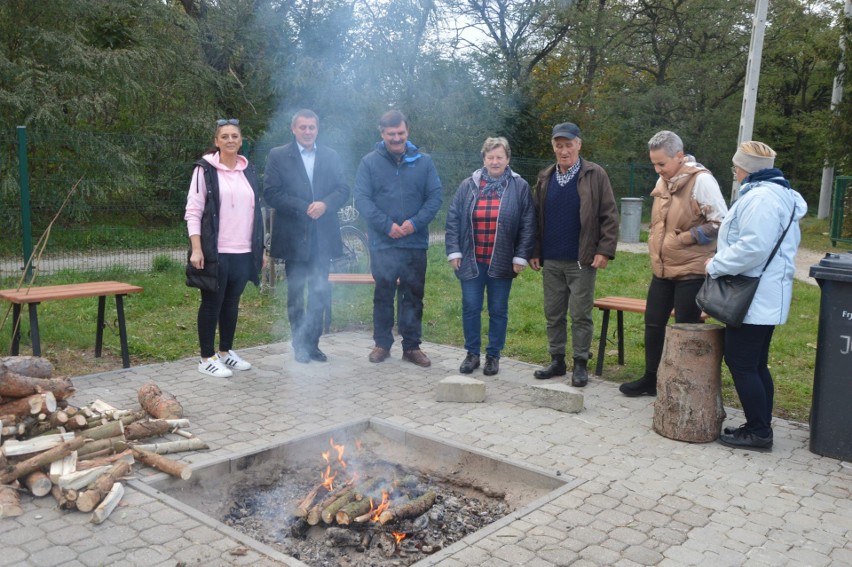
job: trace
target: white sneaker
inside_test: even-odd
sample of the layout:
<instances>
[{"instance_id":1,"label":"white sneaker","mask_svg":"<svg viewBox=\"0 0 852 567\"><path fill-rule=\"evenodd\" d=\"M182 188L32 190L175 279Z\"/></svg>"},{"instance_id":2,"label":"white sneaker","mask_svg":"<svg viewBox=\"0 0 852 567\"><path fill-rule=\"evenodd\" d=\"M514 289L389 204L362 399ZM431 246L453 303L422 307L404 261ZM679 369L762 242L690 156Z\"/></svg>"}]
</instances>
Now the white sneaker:
<instances>
[{"instance_id":1,"label":"white sneaker","mask_svg":"<svg viewBox=\"0 0 852 567\"><path fill-rule=\"evenodd\" d=\"M236 353L232 350L228 351L228 356L223 359L221 356L217 354L221 363L227 368L239 370L249 370L252 365L243 359Z\"/></svg>"},{"instance_id":2,"label":"white sneaker","mask_svg":"<svg viewBox=\"0 0 852 567\"><path fill-rule=\"evenodd\" d=\"M219 358L218 354L206 359L201 359L201 360L198 366L198 371L203 374L210 376L227 378L233 376L232 371L225 366Z\"/></svg>"}]
</instances>

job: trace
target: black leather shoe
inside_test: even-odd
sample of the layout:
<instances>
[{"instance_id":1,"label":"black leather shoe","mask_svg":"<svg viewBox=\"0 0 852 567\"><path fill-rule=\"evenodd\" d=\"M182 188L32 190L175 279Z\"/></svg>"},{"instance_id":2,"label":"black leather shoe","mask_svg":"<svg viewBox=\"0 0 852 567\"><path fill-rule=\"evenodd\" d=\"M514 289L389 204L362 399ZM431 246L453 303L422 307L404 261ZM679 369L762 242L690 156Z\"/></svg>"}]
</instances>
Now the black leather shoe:
<instances>
[{"instance_id":1,"label":"black leather shoe","mask_svg":"<svg viewBox=\"0 0 852 567\"><path fill-rule=\"evenodd\" d=\"M646 374L639 379L632 382L623 383L619 387L619 391L628 397L637 397L645 395L656 397L657 392L656 385L656 376L650 376Z\"/></svg>"},{"instance_id":2,"label":"black leather shoe","mask_svg":"<svg viewBox=\"0 0 852 567\"><path fill-rule=\"evenodd\" d=\"M773 443L773 436L762 437L755 434L744 427L740 427L730 434L724 433L718 439L720 443L731 447L759 451L767 451L771 450Z\"/></svg>"},{"instance_id":3,"label":"black leather shoe","mask_svg":"<svg viewBox=\"0 0 852 567\"><path fill-rule=\"evenodd\" d=\"M499 358L490 355L486 355L486 359L485 364L483 370L483 374L487 376L491 376L496 375L499 371Z\"/></svg>"},{"instance_id":4,"label":"black leather shoe","mask_svg":"<svg viewBox=\"0 0 852 567\"><path fill-rule=\"evenodd\" d=\"M575 387L584 387L588 382L587 361L584 359L574 358L574 366L572 372L571 385Z\"/></svg>"},{"instance_id":5,"label":"black leather shoe","mask_svg":"<svg viewBox=\"0 0 852 567\"><path fill-rule=\"evenodd\" d=\"M470 353L468 353L466 357L460 366L459 372L463 374L471 374L474 370L480 366L480 356Z\"/></svg>"},{"instance_id":6,"label":"black leather shoe","mask_svg":"<svg viewBox=\"0 0 852 567\"><path fill-rule=\"evenodd\" d=\"M728 435L732 435L737 431L741 429L743 429L747 426L744 424L740 426L735 428L736 427L726 427L723 429L723 433ZM770 431L769 438L772 439L773 437L773 433L774 432Z\"/></svg>"},{"instance_id":7,"label":"black leather shoe","mask_svg":"<svg viewBox=\"0 0 852 567\"><path fill-rule=\"evenodd\" d=\"M564 355L552 355L552 359L550 365L544 368L535 371L533 376L537 379L548 379L557 376L564 376L567 372Z\"/></svg>"},{"instance_id":8,"label":"black leather shoe","mask_svg":"<svg viewBox=\"0 0 852 567\"><path fill-rule=\"evenodd\" d=\"M327 362L328 358L326 354L322 352L319 348L314 348L309 354L309 359L320 362Z\"/></svg>"},{"instance_id":9,"label":"black leather shoe","mask_svg":"<svg viewBox=\"0 0 852 567\"><path fill-rule=\"evenodd\" d=\"M294 357L297 362L306 364L310 362L311 358L308 351L303 349L296 349L294 352Z\"/></svg>"}]
</instances>

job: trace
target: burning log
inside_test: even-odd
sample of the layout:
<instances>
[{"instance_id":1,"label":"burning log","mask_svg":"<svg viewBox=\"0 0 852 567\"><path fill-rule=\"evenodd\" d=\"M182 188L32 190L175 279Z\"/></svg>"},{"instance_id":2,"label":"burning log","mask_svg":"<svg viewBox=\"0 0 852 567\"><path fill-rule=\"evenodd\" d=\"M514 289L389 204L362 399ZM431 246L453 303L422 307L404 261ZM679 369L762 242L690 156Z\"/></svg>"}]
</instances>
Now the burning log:
<instances>
[{"instance_id":1,"label":"burning log","mask_svg":"<svg viewBox=\"0 0 852 567\"><path fill-rule=\"evenodd\" d=\"M192 471L187 465L179 463L175 461L157 454L148 452L135 447L132 450L134 457L143 463L173 476L179 477L184 480L188 480L192 475Z\"/></svg>"},{"instance_id":2,"label":"burning log","mask_svg":"<svg viewBox=\"0 0 852 567\"><path fill-rule=\"evenodd\" d=\"M124 433L127 440L135 440L161 436L169 432L171 427L167 421L163 420L153 420L146 422L138 421L127 426Z\"/></svg>"},{"instance_id":3,"label":"burning log","mask_svg":"<svg viewBox=\"0 0 852 567\"><path fill-rule=\"evenodd\" d=\"M14 481L14 484L8 484L0 485L0 518L5 517L13 517L22 515L23 512L20 501L20 496L18 488L18 483Z\"/></svg>"},{"instance_id":4,"label":"burning log","mask_svg":"<svg viewBox=\"0 0 852 567\"><path fill-rule=\"evenodd\" d=\"M92 523L99 524L105 521L119 503L124 494L124 486L120 483L115 483L107 495L94 511L92 518Z\"/></svg>"},{"instance_id":5,"label":"burning log","mask_svg":"<svg viewBox=\"0 0 852 567\"><path fill-rule=\"evenodd\" d=\"M297 506L293 516L304 518L308 516L309 511L321 490L326 490L326 487L324 483L319 483L303 498Z\"/></svg>"},{"instance_id":6,"label":"burning log","mask_svg":"<svg viewBox=\"0 0 852 567\"><path fill-rule=\"evenodd\" d=\"M53 371L53 367L49 360L41 357L31 356L8 356L6 357L0 357L0 366L3 369L0 377L7 372L11 372L23 376L37 378L51 378Z\"/></svg>"},{"instance_id":7,"label":"burning log","mask_svg":"<svg viewBox=\"0 0 852 567\"><path fill-rule=\"evenodd\" d=\"M56 410L56 398L52 392L45 392L16 399L0 405L0 414L13 414L19 417L23 417L29 415L36 415L42 413L49 414Z\"/></svg>"},{"instance_id":8,"label":"burning log","mask_svg":"<svg viewBox=\"0 0 852 567\"><path fill-rule=\"evenodd\" d=\"M322 519L322 511L333 503L338 499L349 493L353 493L355 489L354 485L350 484L343 487L343 488L328 495L317 504L310 508L307 517L307 523L312 526L318 524Z\"/></svg>"},{"instance_id":9,"label":"burning log","mask_svg":"<svg viewBox=\"0 0 852 567\"><path fill-rule=\"evenodd\" d=\"M49 494L52 488L53 484L47 474L39 470L40 471L34 471L26 476L24 479L24 484L33 495L37 497L41 497Z\"/></svg>"},{"instance_id":10,"label":"burning log","mask_svg":"<svg viewBox=\"0 0 852 567\"><path fill-rule=\"evenodd\" d=\"M350 502L342 507L335 515L335 520L338 525L349 525L353 520L355 518L369 512L372 507L371 500L366 498L359 501Z\"/></svg>"},{"instance_id":11,"label":"burning log","mask_svg":"<svg viewBox=\"0 0 852 567\"><path fill-rule=\"evenodd\" d=\"M118 462L112 466L110 470L98 477L88 489L79 494L76 503L77 509L83 512L89 512L95 509L110 491L115 483L130 472L130 465L125 462Z\"/></svg>"},{"instance_id":12,"label":"burning log","mask_svg":"<svg viewBox=\"0 0 852 567\"><path fill-rule=\"evenodd\" d=\"M205 442L198 438L187 439L167 442L139 445L135 445L136 449L160 455L174 453L209 449L209 447Z\"/></svg>"},{"instance_id":13,"label":"burning log","mask_svg":"<svg viewBox=\"0 0 852 567\"><path fill-rule=\"evenodd\" d=\"M364 499L364 495L370 491L377 485L382 482L380 478L366 480L352 490L340 495L340 497L323 509L321 513L321 517L324 523L329 524L333 523L339 510L354 500L360 501Z\"/></svg>"},{"instance_id":14,"label":"burning log","mask_svg":"<svg viewBox=\"0 0 852 567\"><path fill-rule=\"evenodd\" d=\"M183 417L183 409L181 405L173 395L162 391L156 384L151 383L141 386L138 392L138 399L142 407L147 413L156 418L167 419L178 419Z\"/></svg>"},{"instance_id":15,"label":"burning log","mask_svg":"<svg viewBox=\"0 0 852 567\"><path fill-rule=\"evenodd\" d=\"M68 399L76 391L70 380L64 379L42 378L24 376L7 370L0 373L0 396L11 398L23 398L37 394L51 392L56 400Z\"/></svg>"},{"instance_id":16,"label":"burning log","mask_svg":"<svg viewBox=\"0 0 852 567\"><path fill-rule=\"evenodd\" d=\"M407 503L397 507L390 508L381 513L379 517L379 522L383 525L391 521L419 516L431 508L435 502L436 494L434 491L429 491L421 496Z\"/></svg>"},{"instance_id":17,"label":"burning log","mask_svg":"<svg viewBox=\"0 0 852 567\"><path fill-rule=\"evenodd\" d=\"M8 470L4 471L0 475L0 484L7 484L43 467L49 466L53 461L61 459L83 446L88 441L85 438L79 437L70 441L61 443L55 447L24 461L18 463Z\"/></svg>"}]
</instances>

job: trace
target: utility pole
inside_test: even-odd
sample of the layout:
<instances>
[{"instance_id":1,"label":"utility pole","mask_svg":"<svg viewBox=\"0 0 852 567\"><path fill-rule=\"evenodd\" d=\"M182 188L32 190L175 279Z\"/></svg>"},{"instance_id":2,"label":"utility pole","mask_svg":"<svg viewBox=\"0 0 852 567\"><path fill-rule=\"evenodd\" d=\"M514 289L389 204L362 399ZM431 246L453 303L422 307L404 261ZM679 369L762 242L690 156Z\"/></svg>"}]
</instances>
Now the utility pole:
<instances>
[{"instance_id":1,"label":"utility pole","mask_svg":"<svg viewBox=\"0 0 852 567\"><path fill-rule=\"evenodd\" d=\"M832 188L834 176L834 168L826 157L823 170L817 218L824 219L829 216L831 205ZM838 66L837 74L834 79L833 89L831 103L831 112L835 113L838 106L842 100L843 88L843 82L845 71L845 63L846 35L844 31L840 37L839 43L841 54ZM845 18L848 20L852 19L852 0L846 0L845 5Z\"/></svg>"},{"instance_id":2,"label":"utility pole","mask_svg":"<svg viewBox=\"0 0 852 567\"><path fill-rule=\"evenodd\" d=\"M757 95L766 22L769 0L756 0L752 23L752 33L748 57L740 122L737 143L737 148L743 142L752 140ZM738 195L739 185L735 177L732 184L731 203L735 201Z\"/></svg>"}]
</instances>

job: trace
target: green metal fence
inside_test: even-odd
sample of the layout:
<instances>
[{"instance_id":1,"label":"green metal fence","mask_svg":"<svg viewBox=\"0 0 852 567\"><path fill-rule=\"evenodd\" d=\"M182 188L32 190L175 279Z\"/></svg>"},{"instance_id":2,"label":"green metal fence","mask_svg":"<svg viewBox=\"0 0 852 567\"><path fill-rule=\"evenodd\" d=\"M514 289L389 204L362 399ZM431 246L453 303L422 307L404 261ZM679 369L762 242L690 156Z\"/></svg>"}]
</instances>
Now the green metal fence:
<instances>
[{"instance_id":1,"label":"green metal fence","mask_svg":"<svg viewBox=\"0 0 852 567\"><path fill-rule=\"evenodd\" d=\"M836 246L837 242L852 243L852 189L852 176L838 176L835 181L832 209L831 214L830 237L832 242L832 246Z\"/></svg>"},{"instance_id":2,"label":"green metal fence","mask_svg":"<svg viewBox=\"0 0 852 567\"><path fill-rule=\"evenodd\" d=\"M16 129L0 130L0 223L5 233L0 242L0 278L5 286L24 275L25 260L34 249L35 277L69 271L149 270L158 261L184 262L187 242L183 212L193 162L200 156L204 145L197 140L142 133L132 136L77 130ZM445 207L432 229L442 231L446 208L459 183L481 164L479 152L453 153L433 149L431 153L445 187ZM617 198L648 196L656 177L650 164L600 164L608 170ZM512 167L532 184L539 170L551 164L552 160L513 156ZM261 173L269 151L274 144L248 140L243 149ZM344 157L351 184L361 155ZM46 246L39 246L39 241L50 228Z\"/></svg>"}]
</instances>

